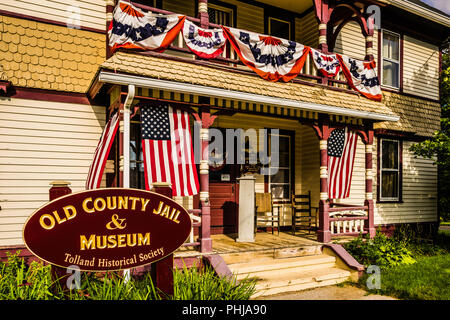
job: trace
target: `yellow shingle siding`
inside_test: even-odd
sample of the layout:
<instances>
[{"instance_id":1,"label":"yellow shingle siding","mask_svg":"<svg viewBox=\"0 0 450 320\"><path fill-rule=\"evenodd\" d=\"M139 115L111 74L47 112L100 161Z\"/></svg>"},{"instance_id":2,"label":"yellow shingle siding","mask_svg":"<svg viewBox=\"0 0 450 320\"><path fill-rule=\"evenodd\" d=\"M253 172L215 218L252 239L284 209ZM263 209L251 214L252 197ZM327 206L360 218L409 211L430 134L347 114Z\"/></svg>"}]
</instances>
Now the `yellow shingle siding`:
<instances>
[{"instance_id":1,"label":"yellow shingle siding","mask_svg":"<svg viewBox=\"0 0 450 320\"><path fill-rule=\"evenodd\" d=\"M4 16L0 16L0 67L9 81L16 86L83 93L87 91L90 82L98 67L105 60L105 35L92 32L21 19Z\"/></svg>"},{"instance_id":2,"label":"yellow shingle siding","mask_svg":"<svg viewBox=\"0 0 450 320\"><path fill-rule=\"evenodd\" d=\"M439 103L417 97L408 96L390 92L383 92L383 99L385 104L400 117L400 121L396 122L382 122L374 124L376 129L380 128L414 133L420 136L429 137L433 135L435 131L440 130L440 123L441 109Z\"/></svg>"},{"instance_id":3,"label":"yellow shingle siding","mask_svg":"<svg viewBox=\"0 0 450 320\"><path fill-rule=\"evenodd\" d=\"M382 103L370 100L352 93L329 90L325 88L290 82L269 82L255 75L248 75L226 70L219 70L204 66L188 63L129 53L118 52L102 64L101 68L120 72L124 72L154 78L187 83L250 93L319 104L323 104L361 111L372 112L388 115L396 115Z\"/></svg>"}]
</instances>

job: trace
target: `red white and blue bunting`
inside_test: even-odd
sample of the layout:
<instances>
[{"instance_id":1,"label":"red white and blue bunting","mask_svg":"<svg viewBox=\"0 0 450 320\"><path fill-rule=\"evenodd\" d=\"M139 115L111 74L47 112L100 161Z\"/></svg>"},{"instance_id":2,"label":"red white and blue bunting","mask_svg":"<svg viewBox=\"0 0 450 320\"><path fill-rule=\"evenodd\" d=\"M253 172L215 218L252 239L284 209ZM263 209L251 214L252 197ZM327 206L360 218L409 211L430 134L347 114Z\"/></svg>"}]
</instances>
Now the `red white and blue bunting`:
<instances>
[{"instance_id":1,"label":"red white and blue bunting","mask_svg":"<svg viewBox=\"0 0 450 320\"><path fill-rule=\"evenodd\" d=\"M335 77L339 73L340 69L340 63L336 55L337 54L324 54L317 50L311 48L311 56L315 66L319 71L323 75L327 77Z\"/></svg>"},{"instance_id":2,"label":"red white and blue bunting","mask_svg":"<svg viewBox=\"0 0 450 320\"><path fill-rule=\"evenodd\" d=\"M382 95L379 79L376 72L376 65L375 61L363 61L350 58L348 56L336 54L338 58L341 63L342 69L345 76L349 85L355 90L359 92L366 97L373 100L377 101L381 101Z\"/></svg>"},{"instance_id":3,"label":"red white and blue bunting","mask_svg":"<svg viewBox=\"0 0 450 320\"><path fill-rule=\"evenodd\" d=\"M241 30L222 26L226 37L240 58L243 63L253 70L264 79L270 81L277 81L281 79L286 82L291 80L299 74L305 62L310 48L296 42Z\"/></svg>"},{"instance_id":4,"label":"red white and blue bunting","mask_svg":"<svg viewBox=\"0 0 450 320\"><path fill-rule=\"evenodd\" d=\"M144 12L127 2L120 1L114 10L113 19L108 29L109 45L113 53L117 48L140 49L144 49L162 52L172 43L179 33L182 27L186 17L178 14L164 15L156 15L150 12Z\"/></svg>"},{"instance_id":5,"label":"red white and blue bunting","mask_svg":"<svg viewBox=\"0 0 450 320\"><path fill-rule=\"evenodd\" d=\"M186 44L191 51L198 56L202 58L209 59L213 59L223 53L226 42L222 29L204 29L196 26L195 24L188 20L185 20L183 28L183 36Z\"/></svg>"},{"instance_id":6,"label":"red white and blue bunting","mask_svg":"<svg viewBox=\"0 0 450 320\"><path fill-rule=\"evenodd\" d=\"M149 50L163 52L175 39L182 32L185 43L192 52L201 58L214 59L223 53L227 39L242 62L264 79L273 82L281 80L286 82L295 78L301 71L310 52L314 64L321 74L327 77L334 77L342 70L350 87L372 100L380 101L382 97L381 89L376 70L375 61L363 61L350 58L344 55L334 54L326 54L314 49L292 41L223 26L222 29L204 29L187 20L186 16L177 14L161 15L145 12L127 2L119 1L114 11L113 18L108 29L109 43L112 52L119 48Z\"/></svg>"}]
</instances>

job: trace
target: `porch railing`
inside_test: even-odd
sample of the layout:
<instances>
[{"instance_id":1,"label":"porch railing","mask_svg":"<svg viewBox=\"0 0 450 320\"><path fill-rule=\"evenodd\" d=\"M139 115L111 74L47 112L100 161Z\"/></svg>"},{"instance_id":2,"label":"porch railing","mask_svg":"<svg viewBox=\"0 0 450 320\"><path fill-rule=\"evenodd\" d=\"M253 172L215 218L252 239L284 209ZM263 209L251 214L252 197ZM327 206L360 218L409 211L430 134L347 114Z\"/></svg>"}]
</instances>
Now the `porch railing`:
<instances>
[{"instance_id":1,"label":"porch railing","mask_svg":"<svg viewBox=\"0 0 450 320\"><path fill-rule=\"evenodd\" d=\"M203 59L193 54L185 44L181 31L165 53L158 53L150 51L145 51L146 54L158 56L169 56L188 61L201 61L202 64L217 67L229 69L245 73L253 74L239 59L234 51L228 42L222 55L213 59ZM318 72L314 65L310 54L308 54L303 68L298 76L292 81L299 83L308 84L321 84L336 88L348 90L354 93L349 87L341 70L339 72L334 78L325 77ZM172 12L136 3L133 2L133 5L146 11L150 11L157 14L175 14ZM187 16L187 19L199 25L201 19ZM209 23L208 28L220 28L219 24Z\"/></svg>"},{"instance_id":2,"label":"porch railing","mask_svg":"<svg viewBox=\"0 0 450 320\"><path fill-rule=\"evenodd\" d=\"M192 247L199 248L200 244L200 242L196 241L194 241L194 237L195 231L196 229L198 232L198 228L201 227L201 216L197 216L201 214L201 209L189 209L188 212L191 219L192 225L190 234L188 240L181 246L186 247Z\"/></svg>"},{"instance_id":3,"label":"porch railing","mask_svg":"<svg viewBox=\"0 0 450 320\"><path fill-rule=\"evenodd\" d=\"M330 229L332 237L335 236L354 236L367 233L368 232L364 230L365 220L368 220L368 206L359 206L340 204L333 204L338 207L333 207L329 209L329 217Z\"/></svg>"}]
</instances>

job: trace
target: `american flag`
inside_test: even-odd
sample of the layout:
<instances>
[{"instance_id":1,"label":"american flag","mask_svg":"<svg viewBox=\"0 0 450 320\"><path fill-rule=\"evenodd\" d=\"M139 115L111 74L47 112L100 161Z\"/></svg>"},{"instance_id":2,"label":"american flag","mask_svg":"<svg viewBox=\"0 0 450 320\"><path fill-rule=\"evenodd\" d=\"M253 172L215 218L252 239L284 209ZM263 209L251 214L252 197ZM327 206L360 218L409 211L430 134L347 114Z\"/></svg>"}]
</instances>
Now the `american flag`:
<instances>
[{"instance_id":1,"label":"american flag","mask_svg":"<svg viewBox=\"0 0 450 320\"><path fill-rule=\"evenodd\" d=\"M119 114L118 112L113 116L112 116L105 127L94 154L94 158L89 170L85 185L86 190L99 188L101 183L102 177L106 162L118 128L119 126Z\"/></svg>"},{"instance_id":2,"label":"american flag","mask_svg":"<svg viewBox=\"0 0 450 320\"><path fill-rule=\"evenodd\" d=\"M163 105L158 106L141 106L141 123L142 143L146 188L148 191L150 188L150 184L154 182L170 182L172 187L173 196L186 196L198 194L199 188L199 184L192 145L188 113L181 110L174 110L171 106Z\"/></svg>"},{"instance_id":3,"label":"american flag","mask_svg":"<svg viewBox=\"0 0 450 320\"><path fill-rule=\"evenodd\" d=\"M356 151L357 137L356 133L353 132L346 129L334 129L331 133L328 142L328 195L330 199L340 199L349 197L350 193L351 181L355 155Z\"/></svg>"}]
</instances>

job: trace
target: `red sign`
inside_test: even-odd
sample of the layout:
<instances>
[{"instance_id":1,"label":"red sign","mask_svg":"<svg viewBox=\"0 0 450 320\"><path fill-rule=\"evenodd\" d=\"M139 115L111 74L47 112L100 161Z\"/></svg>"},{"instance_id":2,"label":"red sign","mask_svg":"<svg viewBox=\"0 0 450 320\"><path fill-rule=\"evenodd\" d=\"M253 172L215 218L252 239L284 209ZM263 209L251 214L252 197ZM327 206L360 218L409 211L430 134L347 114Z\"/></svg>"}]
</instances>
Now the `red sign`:
<instances>
[{"instance_id":1,"label":"red sign","mask_svg":"<svg viewBox=\"0 0 450 320\"><path fill-rule=\"evenodd\" d=\"M48 203L32 214L24 225L23 238L28 249L34 254L43 260L55 265L67 268L72 265L77 265L81 270L90 271L101 271L127 269L148 264L159 260L170 254L180 247L187 239L191 230L191 220L187 211L171 199L159 194L143 190L116 188L106 188L79 192L64 196Z\"/></svg>"}]
</instances>

